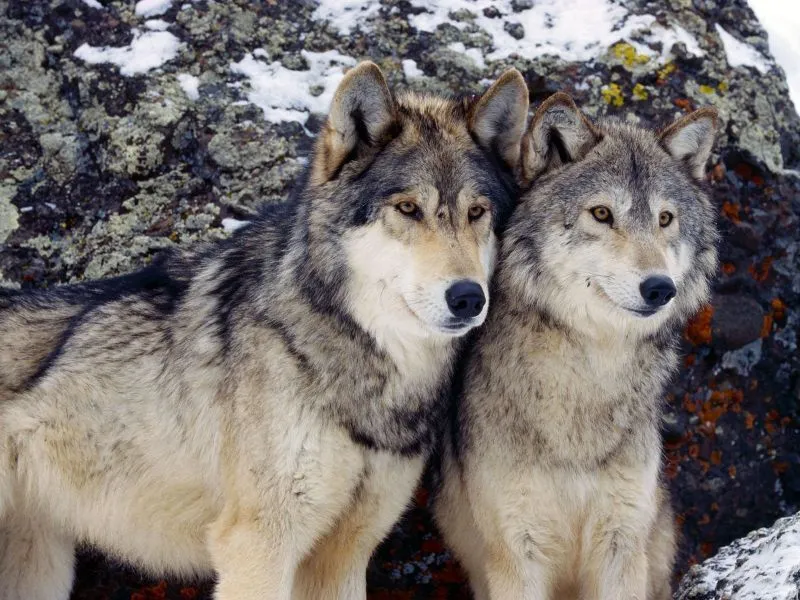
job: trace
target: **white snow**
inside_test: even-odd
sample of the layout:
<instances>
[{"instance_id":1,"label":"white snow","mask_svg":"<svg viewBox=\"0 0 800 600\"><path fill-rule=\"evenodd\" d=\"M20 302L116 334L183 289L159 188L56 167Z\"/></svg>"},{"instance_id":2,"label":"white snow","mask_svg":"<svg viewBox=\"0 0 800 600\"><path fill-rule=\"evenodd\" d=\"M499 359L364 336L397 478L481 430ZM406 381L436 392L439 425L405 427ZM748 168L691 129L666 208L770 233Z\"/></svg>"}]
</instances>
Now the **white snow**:
<instances>
[{"instance_id":1,"label":"white snow","mask_svg":"<svg viewBox=\"0 0 800 600\"><path fill-rule=\"evenodd\" d=\"M336 88L343 77L345 68L357 64L355 59L340 54L334 50L318 53L302 50L302 54L311 68L304 71L297 71L285 68L278 60L270 63L255 58L254 54L247 54L240 62L230 65L233 72L248 76L250 90L247 95L248 101L263 109L265 119L272 122L293 121L305 124L311 113L323 114L327 113ZM259 56L267 56L263 51Z\"/></svg>"},{"instance_id":2,"label":"white snow","mask_svg":"<svg viewBox=\"0 0 800 600\"><path fill-rule=\"evenodd\" d=\"M768 38L770 51L785 72L790 91L790 95L798 112L800 112L800 3L796 0L748 0L749 5L768 34Z\"/></svg>"},{"instance_id":3,"label":"white snow","mask_svg":"<svg viewBox=\"0 0 800 600\"><path fill-rule=\"evenodd\" d=\"M511 0L409 0L413 7L423 11L409 16L409 24L421 31L432 32L440 25L447 23L462 30L468 23L476 25L492 36L494 49L484 57L490 61L505 58L514 53L530 59L547 54L557 55L568 61L589 61L620 40L628 41L642 54L665 61L669 58L669 51L675 42L684 42L689 52L697 56L703 55L699 45L690 33L677 26L666 28L658 24L653 15L633 15L617 0L537 0L531 8L514 12ZM345 34L357 26L365 29L380 7L379 0L354 1L321 0L313 16L318 19L327 19ZM659 53L642 44L636 43L631 36L638 33L645 37L663 42L663 50ZM519 23L524 29L524 36L518 41L503 28L507 24ZM469 11L475 19L461 21L452 20L450 15L463 10ZM499 17L488 18L483 11L490 8L499 11Z\"/></svg>"},{"instance_id":4,"label":"white snow","mask_svg":"<svg viewBox=\"0 0 800 600\"><path fill-rule=\"evenodd\" d=\"M141 0L135 4L135 14L139 16L150 17L161 15L168 11L171 6L172 0Z\"/></svg>"},{"instance_id":5,"label":"white snow","mask_svg":"<svg viewBox=\"0 0 800 600\"><path fill-rule=\"evenodd\" d=\"M199 99L199 78L187 73L181 73L177 75L177 80L189 99L195 101Z\"/></svg>"},{"instance_id":6,"label":"white snow","mask_svg":"<svg viewBox=\"0 0 800 600\"><path fill-rule=\"evenodd\" d=\"M90 7L97 9L102 9L104 8L102 4L97 0L82 0L84 4L88 5Z\"/></svg>"},{"instance_id":7,"label":"white snow","mask_svg":"<svg viewBox=\"0 0 800 600\"><path fill-rule=\"evenodd\" d=\"M165 31L169 27L170 23L160 19L153 19L147 20L144 24L145 28L155 31Z\"/></svg>"},{"instance_id":8,"label":"white snow","mask_svg":"<svg viewBox=\"0 0 800 600\"><path fill-rule=\"evenodd\" d=\"M424 77L424 72L417 67L416 61L409 59L402 60L402 65L403 69L406 79L411 79Z\"/></svg>"},{"instance_id":9,"label":"white snow","mask_svg":"<svg viewBox=\"0 0 800 600\"><path fill-rule=\"evenodd\" d=\"M142 32L133 28L134 37L130 45L121 47L94 47L84 43L73 53L76 57L90 64L109 63L116 65L122 75L129 76L142 73L160 66L176 57L178 52L182 46L180 40L169 32L158 31Z\"/></svg>"},{"instance_id":10,"label":"white snow","mask_svg":"<svg viewBox=\"0 0 800 600\"><path fill-rule=\"evenodd\" d=\"M371 0L320 0L319 5L312 15L314 20L327 20L338 30L344 34L348 34L359 25L363 25L367 20L378 14L380 7L379 1Z\"/></svg>"},{"instance_id":11,"label":"white snow","mask_svg":"<svg viewBox=\"0 0 800 600\"><path fill-rule=\"evenodd\" d=\"M225 218L221 221L224 231L231 233L249 224L251 222L249 221L238 220L233 218Z\"/></svg>"},{"instance_id":12,"label":"white snow","mask_svg":"<svg viewBox=\"0 0 800 600\"><path fill-rule=\"evenodd\" d=\"M766 58L751 46L735 38L718 24L715 24L716 29L722 40L728 62L731 67L747 66L756 68L762 74L768 72L769 66Z\"/></svg>"},{"instance_id":13,"label":"white snow","mask_svg":"<svg viewBox=\"0 0 800 600\"><path fill-rule=\"evenodd\" d=\"M715 598L733 598L737 600L790 599L797 599L797 583L793 579L800 568L800 523L796 516L778 520L772 528L757 530L721 550L717 555L701 565L700 569L705 572L706 579L698 582L694 587L698 598L705 591L713 593Z\"/></svg>"}]
</instances>

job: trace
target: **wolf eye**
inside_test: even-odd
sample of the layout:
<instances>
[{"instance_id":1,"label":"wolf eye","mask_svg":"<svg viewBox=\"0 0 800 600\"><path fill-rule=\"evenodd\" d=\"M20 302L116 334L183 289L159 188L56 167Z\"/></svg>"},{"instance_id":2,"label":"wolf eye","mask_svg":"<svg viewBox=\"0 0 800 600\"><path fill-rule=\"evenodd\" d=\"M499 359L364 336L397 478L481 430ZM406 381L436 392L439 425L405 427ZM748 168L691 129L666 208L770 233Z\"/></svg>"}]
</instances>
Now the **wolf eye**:
<instances>
[{"instance_id":1,"label":"wolf eye","mask_svg":"<svg viewBox=\"0 0 800 600\"><path fill-rule=\"evenodd\" d=\"M596 221L603 223L611 225L613 222L613 216L609 208L602 206L597 206L589 210Z\"/></svg>"},{"instance_id":2,"label":"wolf eye","mask_svg":"<svg viewBox=\"0 0 800 600\"><path fill-rule=\"evenodd\" d=\"M402 214L409 217L416 219L421 219L422 213L417 204L413 202L409 201L402 201L396 205L396 209Z\"/></svg>"},{"instance_id":3,"label":"wolf eye","mask_svg":"<svg viewBox=\"0 0 800 600\"><path fill-rule=\"evenodd\" d=\"M483 206L478 205L474 205L469 208L468 213L468 221L473 222L481 218L485 214L486 210Z\"/></svg>"},{"instance_id":4,"label":"wolf eye","mask_svg":"<svg viewBox=\"0 0 800 600\"><path fill-rule=\"evenodd\" d=\"M662 211L659 216L659 225L663 228L667 227L671 224L674 219L674 215L668 211Z\"/></svg>"}]
</instances>

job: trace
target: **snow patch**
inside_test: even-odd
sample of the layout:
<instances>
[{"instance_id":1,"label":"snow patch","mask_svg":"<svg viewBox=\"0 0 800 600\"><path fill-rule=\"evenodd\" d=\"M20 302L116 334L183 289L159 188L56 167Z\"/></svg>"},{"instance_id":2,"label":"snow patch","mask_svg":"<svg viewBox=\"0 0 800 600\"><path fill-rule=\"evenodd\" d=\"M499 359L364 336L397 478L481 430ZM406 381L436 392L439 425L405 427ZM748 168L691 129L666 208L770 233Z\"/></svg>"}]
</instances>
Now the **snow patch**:
<instances>
[{"instance_id":1,"label":"snow patch","mask_svg":"<svg viewBox=\"0 0 800 600\"><path fill-rule=\"evenodd\" d=\"M165 31L169 27L170 23L160 19L151 19L144 22L144 27L150 30L157 31Z\"/></svg>"},{"instance_id":2,"label":"snow patch","mask_svg":"<svg viewBox=\"0 0 800 600\"><path fill-rule=\"evenodd\" d=\"M173 0L141 0L135 4L135 14L144 17L151 17L163 14L169 10Z\"/></svg>"},{"instance_id":3,"label":"snow patch","mask_svg":"<svg viewBox=\"0 0 800 600\"><path fill-rule=\"evenodd\" d=\"M178 38L168 32L158 31L144 32L134 29L133 33L134 37L130 45L121 47L93 47L86 43L82 45L74 52L74 56L90 64L110 63L119 67L121 75L130 76L142 73L161 66L176 57L178 52L183 45Z\"/></svg>"},{"instance_id":4,"label":"snow patch","mask_svg":"<svg viewBox=\"0 0 800 600\"><path fill-rule=\"evenodd\" d=\"M177 77L178 82L188 98L193 101L199 100L199 78L187 73L179 73Z\"/></svg>"},{"instance_id":5,"label":"snow patch","mask_svg":"<svg viewBox=\"0 0 800 600\"><path fill-rule=\"evenodd\" d=\"M633 15L617 0L537 0L528 7L515 12L514 7L524 3L508 0L410 0L410 5L420 11L409 16L410 25L421 31L432 32L441 25L448 24L462 30L469 25L476 25L492 36L493 48L484 58L491 60L503 59L515 53L531 60L546 54L559 56L568 61L588 61L598 56L619 40L629 41L640 53L663 62L670 58L669 52L675 42L683 42L689 52L702 57L700 46L691 34L679 26L667 27L661 26L653 15ZM364 29L380 8L380 0L354 1L321 0L313 15L316 19L326 19L343 33L348 33L357 26ZM634 37L661 42L663 49L659 52L635 41ZM473 17L457 21L450 16L467 11Z\"/></svg>"},{"instance_id":6,"label":"snow patch","mask_svg":"<svg viewBox=\"0 0 800 600\"><path fill-rule=\"evenodd\" d=\"M225 232L231 233L237 230L250 224L250 221L239 220L232 218L224 218L221 222L223 228Z\"/></svg>"},{"instance_id":7,"label":"snow patch","mask_svg":"<svg viewBox=\"0 0 800 600\"><path fill-rule=\"evenodd\" d=\"M769 71L769 66L766 58L751 46L738 40L721 27L718 23L714 25L722 41L729 65L732 67L744 66L756 68L760 73L764 74Z\"/></svg>"},{"instance_id":8,"label":"snow patch","mask_svg":"<svg viewBox=\"0 0 800 600\"><path fill-rule=\"evenodd\" d=\"M417 67L416 61L409 59L402 60L402 65L403 69L406 79L411 79L424 77L424 72Z\"/></svg>"},{"instance_id":9,"label":"snow patch","mask_svg":"<svg viewBox=\"0 0 800 600\"><path fill-rule=\"evenodd\" d=\"M97 0L82 0L84 4L92 8L98 9L102 9L105 7Z\"/></svg>"},{"instance_id":10,"label":"snow patch","mask_svg":"<svg viewBox=\"0 0 800 600\"><path fill-rule=\"evenodd\" d=\"M794 103L796 111L800 113L800 34L800 4L795 0L748 0L749 5L768 34L768 40L770 51L778 63L784 70L790 90L790 96Z\"/></svg>"},{"instance_id":11,"label":"snow patch","mask_svg":"<svg viewBox=\"0 0 800 600\"><path fill-rule=\"evenodd\" d=\"M361 0L320 0L319 4L311 17L316 20L326 20L335 28L344 34L348 34L357 27L361 26L379 13L380 3L374 0L367 1Z\"/></svg>"},{"instance_id":12,"label":"snow patch","mask_svg":"<svg viewBox=\"0 0 800 600\"><path fill-rule=\"evenodd\" d=\"M254 58L255 53L247 54L240 62L231 64L232 72L248 76L250 90L247 95L248 101L262 108L266 120L272 122L292 121L305 124L311 113L326 114L328 110L337 86L344 76L345 68L356 65L356 59L340 54L334 50L318 53L303 50L301 53L309 65L309 69L305 71L297 71L285 68L278 60L270 63ZM267 56L263 51L258 55Z\"/></svg>"},{"instance_id":13,"label":"snow patch","mask_svg":"<svg viewBox=\"0 0 800 600\"><path fill-rule=\"evenodd\" d=\"M716 555L702 564L693 567L676 595L679 600L704 597L731 598L738 600L793 600L797 598L797 578L800 573L800 517L796 516L777 520L772 528L760 529L724 548Z\"/></svg>"}]
</instances>

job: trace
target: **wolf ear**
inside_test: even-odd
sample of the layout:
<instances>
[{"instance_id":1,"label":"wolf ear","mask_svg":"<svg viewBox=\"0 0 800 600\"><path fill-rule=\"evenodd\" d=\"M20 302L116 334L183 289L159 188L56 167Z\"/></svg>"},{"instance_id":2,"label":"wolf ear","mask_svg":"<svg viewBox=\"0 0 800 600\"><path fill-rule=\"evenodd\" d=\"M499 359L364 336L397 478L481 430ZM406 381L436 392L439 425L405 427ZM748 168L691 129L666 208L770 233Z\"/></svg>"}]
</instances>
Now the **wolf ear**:
<instances>
[{"instance_id":1,"label":"wolf ear","mask_svg":"<svg viewBox=\"0 0 800 600\"><path fill-rule=\"evenodd\" d=\"M582 159L602 138L602 134L596 127L578 108L571 97L564 93L556 93L543 102L537 110L530 124L522 144L522 161L521 178L524 183L529 183L544 172L564 164Z\"/></svg>"},{"instance_id":2,"label":"wolf ear","mask_svg":"<svg viewBox=\"0 0 800 600\"><path fill-rule=\"evenodd\" d=\"M371 147L381 142L396 121L395 104L384 77L378 66L371 62L365 61L348 71L335 92L327 121L316 143L311 172L311 184L321 185L335 178L343 165L355 156L359 147Z\"/></svg>"},{"instance_id":3,"label":"wolf ear","mask_svg":"<svg viewBox=\"0 0 800 600\"><path fill-rule=\"evenodd\" d=\"M469 129L483 148L496 153L512 170L517 167L520 154L520 143L524 130L529 105L527 84L517 69L510 69L502 74L498 79L480 98L469 111Z\"/></svg>"},{"instance_id":4,"label":"wolf ear","mask_svg":"<svg viewBox=\"0 0 800 600\"><path fill-rule=\"evenodd\" d=\"M712 107L704 107L679 119L660 133L659 137L662 144L673 157L686 163L690 168L692 174L695 178L700 180L704 179L706 165L712 150L718 127L718 111Z\"/></svg>"}]
</instances>

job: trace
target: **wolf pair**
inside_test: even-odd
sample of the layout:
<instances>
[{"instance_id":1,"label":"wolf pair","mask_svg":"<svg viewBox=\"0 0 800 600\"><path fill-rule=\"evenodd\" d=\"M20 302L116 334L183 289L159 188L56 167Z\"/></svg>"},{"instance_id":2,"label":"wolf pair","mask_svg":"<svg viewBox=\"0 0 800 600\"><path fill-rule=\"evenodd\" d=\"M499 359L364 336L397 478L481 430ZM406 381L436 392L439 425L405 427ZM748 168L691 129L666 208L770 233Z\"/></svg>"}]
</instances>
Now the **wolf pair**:
<instances>
[{"instance_id":1,"label":"wolf pair","mask_svg":"<svg viewBox=\"0 0 800 600\"><path fill-rule=\"evenodd\" d=\"M151 572L189 576L217 574L217 599L364 599L366 565L374 549L405 508L429 457L442 454L436 516L480 598L561 598L570 593L605 599L666 598L673 543L668 505L659 485L658 405L664 383L676 364L676 331L705 298L715 263L713 211L700 183L715 131L715 113L699 110L659 134L619 123L592 124L564 94L542 104L527 130L528 92L519 72L507 71L482 97L465 100L391 94L377 66L363 62L342 79L298 198L274 208L224 242L165 255L137 274L43 291L0 290L0 600L65 600L71 591L75 545L85 543ZM492 310L468 357L459 358L463 336L486 320L491 289ZM491 283L498 231L504 231L497 278ZM451 410L457 362L457 407Z\"/></svg>"}]
</instances>

